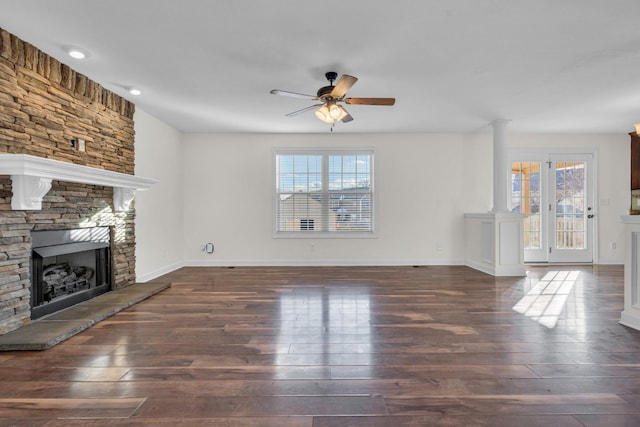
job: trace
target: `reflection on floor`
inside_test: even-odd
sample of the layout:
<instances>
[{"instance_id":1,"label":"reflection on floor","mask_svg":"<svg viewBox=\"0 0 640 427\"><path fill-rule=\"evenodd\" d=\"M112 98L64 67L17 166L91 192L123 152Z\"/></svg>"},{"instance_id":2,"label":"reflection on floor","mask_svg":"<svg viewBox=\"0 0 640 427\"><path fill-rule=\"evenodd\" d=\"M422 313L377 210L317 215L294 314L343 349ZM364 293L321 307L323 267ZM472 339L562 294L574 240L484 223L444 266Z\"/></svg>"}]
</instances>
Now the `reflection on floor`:
<instances>
[{"instance_id":1,"label":"reflection on floor","mask_svg":"<svg viewBox=\"0 0 640 427\"><path fill-rule=\"evenodd\" d=\"M579 280L580 276L580 271L554 271L547 272L544 277L533 284L523 297L518 302L512 309L536 321L547 328L554 328L557 324L560 317L569 302L576 309L585 310L579 305L584 301L582 297L583 283ZM524 284L528 288L531 284Z\"/></svg>"},{"instance_id":2,"label":"reflection on floor","mask_svg":"<svg viewBox=\"0 0 640 427\"><path fill-rule=\"evenodd\" d=\"M580 427L640 425L640 332L621 326L618 322L623 306L623 266L530 267L526 277L493 277L460 265L421 267L291 267L185 268L157 279L172 287L95 325L46 351L0 352L0 425L59 426L285 427L546 426Z\"/></svg>"}]
</instances>

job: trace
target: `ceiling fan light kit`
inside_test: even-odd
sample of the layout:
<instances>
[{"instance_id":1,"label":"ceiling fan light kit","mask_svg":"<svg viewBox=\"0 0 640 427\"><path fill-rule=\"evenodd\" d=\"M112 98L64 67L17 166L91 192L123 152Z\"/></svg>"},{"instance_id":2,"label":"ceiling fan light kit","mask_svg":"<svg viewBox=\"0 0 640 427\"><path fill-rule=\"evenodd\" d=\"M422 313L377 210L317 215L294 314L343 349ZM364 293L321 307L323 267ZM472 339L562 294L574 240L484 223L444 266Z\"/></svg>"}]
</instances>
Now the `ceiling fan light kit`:
<instances>
[{"instance_id":1,"label":"ceiling fan light kit","mask_svg":"<svg viewBox=\"0 0 640 427\"><path fill-rule=\"evenodd\" d=\"M317 118L326 123L333 124L334 120L331 116L329 112L329 110L326 105L324 105L314 112Z\"/></svg>"},{"instance_id":2,"label":"ceiling fan light kit","mask_svg":"<svg viewBox=\"0 0 640 427\"><path fill-rule=\"evenodd\" d=\"M347 91L355 84L358 78L348 75L342 75L335 86L333 83L337 78L337 72L330 71L325 74L325 76L331 85L322 87L318 90L315 96L276 89L271 90L271 94L313 100L322 102L287 114L288 117L297 115L301 113L316 109L315 114L318 119L331 125L332 130L338 120L344 123L354 120L353 118L340 103L341 102L352 105L372 105L391 106L395 104L395 98L346 98Z\"/></svg>"}]
</instances>

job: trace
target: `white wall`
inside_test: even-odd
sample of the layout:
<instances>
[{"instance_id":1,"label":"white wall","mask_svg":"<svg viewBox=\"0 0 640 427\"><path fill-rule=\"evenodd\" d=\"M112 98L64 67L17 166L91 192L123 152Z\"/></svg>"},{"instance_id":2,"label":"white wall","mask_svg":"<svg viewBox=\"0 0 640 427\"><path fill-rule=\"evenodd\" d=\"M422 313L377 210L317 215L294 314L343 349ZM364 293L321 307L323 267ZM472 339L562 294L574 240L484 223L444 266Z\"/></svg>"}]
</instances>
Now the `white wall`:
<instances>
[{"instance_id":1,"label":"white wall","mask_svg":"<svg viewBox=\"0 0 640 427\"><path fill-rule=\"evenodd\" d=\"M470 194L467 184L469 178L465 163L469 141L468 135L457 134L439 135L407 134L347 135L335 133L315 135L268 134L184 135L185 186L185 258L188 264L215 265L269 264L284 265L362 264L458 264L464 261L463 214L469 210L486 209L486 200L490 199L490 174L484 187L489 195ZM327 238L303 239L273 238L273 156L275 147L341 148L373 148L375 155L375 203L376 238L345 239ZM208 240L216 244L216 251L212 256L202 252L202 247Z\"/></svg>"},{"instance_id":2,"label":"white wall","mask_svg":"<svg viewBox=\"0 0 640 427\"><path fill-rule=\"evenodd\" d=\"M624 262L625 240L624 229L620 216L628 213L630 206L630 139L628 134L585 134L581 135L571 134L516 134L508 136L508 147L514 149L527 149L533 147L541 148L549 152L566 152L570 150L576 153L595 152L597 165L597 204L595 208L595 218L598 222L597 249L597 257L596 262L602 264L620 264ZM615 250L611 247L615 243Z\"/></svg>"},{"instance_id":3,"label":"white wall","mask_svg":"<svg viewBox=\"0 0 640 427\"><path fill-rule=\"evenodd\" d=\"M492 137L490 128L476 134L217 134L181 134L141 111L136 114L136 174L160 179L161 183L137 198L137 247L139 276L146 277L184 265L296 265L459 264L465 262L464 213L486 213L492 208ZM311 239L273 238L274 150L279 147L336 148L371 148L375 150L376 237L356 239L319 238ZM507 133L508 149L540 147L582 152L586 149L597 152L598 180L598 263L622 263L624 258L624 236L620 216L626 213L629 206L629 135L556 135ZM215 252L209 255L202 250L207 241L215 243Z\"/></svg>"},{"instance_id":4,"label":"white wall","mask_svg":"<svg viewBox=\"0 0 640 427\"><path fill-rule=\"evenodd\" d=\"M182 205L183 182L182 178L183 166L181 135L178 131L137 108L134 118L135 122L135 175L160 180L148 190L138 192L135 199L136 219L136 275L138 281L145 281L180 267L184 258L183 247L183 229L184 221Z\"/></svg>"}]
</instances>

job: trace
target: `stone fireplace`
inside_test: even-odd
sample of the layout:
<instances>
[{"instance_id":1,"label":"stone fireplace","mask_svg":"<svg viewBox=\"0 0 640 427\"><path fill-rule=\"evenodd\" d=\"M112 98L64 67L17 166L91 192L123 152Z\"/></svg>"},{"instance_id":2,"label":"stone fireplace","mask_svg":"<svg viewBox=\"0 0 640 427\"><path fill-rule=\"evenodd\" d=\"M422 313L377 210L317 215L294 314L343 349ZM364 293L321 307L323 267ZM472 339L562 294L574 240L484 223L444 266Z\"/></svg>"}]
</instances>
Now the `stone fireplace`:
<instances>
[{"instance_id":1,"label":"stone fireplace","mask_svg":"<svg viewBox=\"0 0 640 427\"><path fill-rule=\"evenodd\" d=\"M0 121L0 256L0 335L24 326L33 320L31 303L42 302L46 306L60 300L72 299L91 288L104 288L100 264L109 264L107 288L116 290L135 284L135 208L131 203L137 190L148 188L153 181L135 178L133 104L14 35L0 28L0 106L2 110ZM86 258L97 258L96 266L76 266L61 255L55 266L47 264L49 259L59 257L38 247L40 238L36 232L60 232L64 230L85 230L106 227L110 235L109 247L93 249L93 255L82 255ZM62 280L32 297L31 284L32 264L39 262L38 257L42 258L43 274ZM88 281L77 280L69 287L79 291L70 293L65 280L72 282L80 275ZM93 274L79 267L94 268ZM81 139L85 144L73 144ZM97 244L102 242L75 242Z\"/></svg>"},{"instance_id":2,"label":"stone fireplace","mask_svg":"<svg viewBox=\"0 0 640 427\"><path fill-rule=\"evenodd\" d=\"M9 176L8 180L0 180L0 185L11 188L10 199L5 201L5 211L0 218L0 242L14 243L0 248L0 272L3 254L7 260L4 264L20 275L6 275L15 282L11 283L15 305L3 313L0 306L0 316L15 313L14 319L23 324L112 290L135 284L134 210L130 207L137 190L148 188L156 181L131 175L22 154L0 154L0 175Z\"/></svg>"},{"instance_id":3,"label":"stone fireplace","mask_svg":"<svg viewBox=\"0 0 640 427\"><path fill-rule=\"evenodd\" d=\"M93 227L82 229L44 231L35 231L31 233L32 246L31 267L31 319L33 320L95 297L111 290L110 227Z\"/></svg>"}]
</instances>

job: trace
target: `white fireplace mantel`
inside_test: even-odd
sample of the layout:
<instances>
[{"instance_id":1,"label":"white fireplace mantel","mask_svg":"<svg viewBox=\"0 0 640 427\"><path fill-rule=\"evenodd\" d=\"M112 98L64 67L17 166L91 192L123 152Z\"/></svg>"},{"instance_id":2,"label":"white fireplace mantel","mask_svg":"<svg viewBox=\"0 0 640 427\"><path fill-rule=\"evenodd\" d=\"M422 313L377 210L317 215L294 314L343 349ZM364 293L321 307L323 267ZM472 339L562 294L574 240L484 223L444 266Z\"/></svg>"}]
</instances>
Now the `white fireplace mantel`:
<instances>
[{"instance_id":1,"label":"white fireplace mantel","mask_svg":"<svg viewBox=\"0 0 640 427\"><path fill-rule=\"evenodd\" d=\"M0 154L0 175L11 175L13 195L11 205L13 210L41 210L43 198L50 189L52 180L102 186L113 187L113 202L115 211L123 211L128 209L135 196L136 191L149 189L157 180L119 173L35 156L20 154Z\"/></svg>"}]
</instances>

